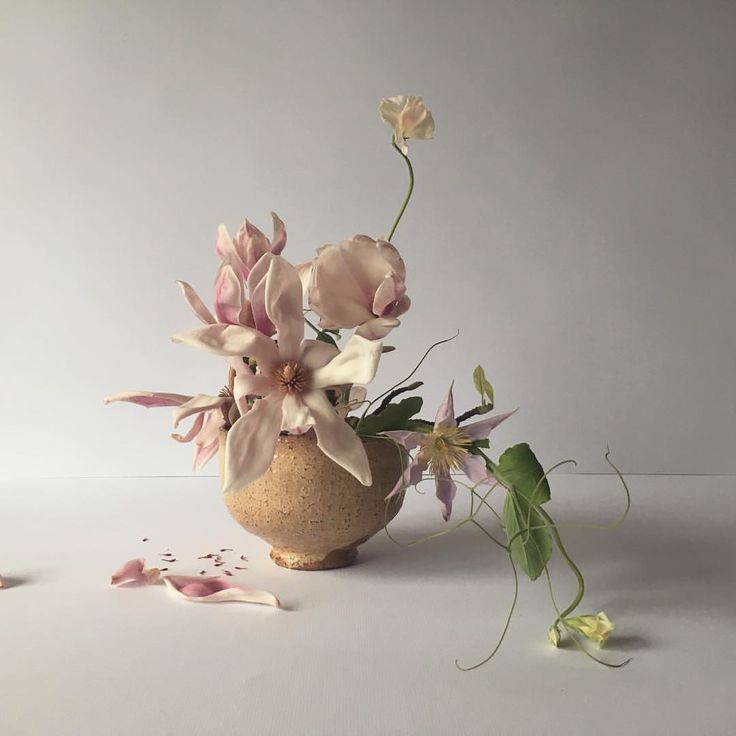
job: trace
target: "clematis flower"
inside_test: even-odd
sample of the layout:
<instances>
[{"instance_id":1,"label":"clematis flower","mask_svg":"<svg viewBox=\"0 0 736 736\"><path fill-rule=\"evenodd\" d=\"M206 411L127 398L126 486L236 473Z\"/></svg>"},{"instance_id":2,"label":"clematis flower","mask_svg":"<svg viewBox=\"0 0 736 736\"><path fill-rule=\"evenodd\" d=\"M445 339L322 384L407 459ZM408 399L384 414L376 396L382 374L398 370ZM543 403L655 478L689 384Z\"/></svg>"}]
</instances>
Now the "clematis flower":
<instances>
[{"instance_id":1,"label":"clematis flower","mask_svg":"<svg viewBox=\"0 0 736 736\"><path fill-rule=\"evenodd\" d=\"M568 627L578 632L599 646L603 646L611 633L615 628L613 624L604 612L599 612L598 614L592 615L583 615L564 619L564 624Z\"/></svg>"},{"instance_id":2,"label":"clematis flower","mask_svg":"<svg viewBox=\"0 0 736 736\"><path fill-rule=\"evenodd\" d=\"M275 212L271 212L273 223L273 237L271 241L260 230L246 219L234 239L230 237L224 224L219 226L216 250L222 260L232 258L233 263L238 267L243 278L247 279L250 273L262 256L268 253L280 255L286 244L287 236L284 224Z\"/></svg>"},{"instance_id":3,"label":"clematis flower","mask_svg":"<svg viewBox=\"0 0 736 736\"><path fill-rule=\"evenodd\" d=\"M225 491L233 491L250 483L267 471L272 461L277 439L281 431L313 429L321 451L367 486L372 482L370 468L362 442L351 428L338 414L326 395L325 388L372 381L375 374L382 349L382 343L353 334L341 352L335 346L315 340L304 339L304 324L302 308L302 286L296 269L280 256L267 253L259 264L269 258L264 293L264 307L277 332L278 343L256 330L244 326L219 324L206 326L173 337L174 341L188 344L227 358L247 356L258 364L257 374L241 360L236 370L234 396L239 405L249 399L253 400L252 408L235 422L226 435L223 487Z\"/></svg>"},{"instance_id":4,"label":"clematis flower","mask_svg":"<svg viewBox=\"0 0 736 736\"><path fill-rule=\"evenodd\" d=\"M320 326L327 329L358 328L355 333L369 339L381 339L400 323L397 318L410 308L410 300L406 293L405 279L406 275L404 262L395 247L386 241L372 239L362 235L357 235L338 246L327 245L320 248L312 266L309 300L311 308L321 317Z\"/></svg>"},{"instance_id":5,"label":"clematis flower","mask_svg":"<svg viewBox=\"0 0 736 736\"><path fill-rule=\"evenodd\" d=\"M162 579L168 590L177 596L193 602L215 603L220 602L248 602L265 604L280 608L280 600L273 594L266 591L251 589L237 584L223 577L187 576L166 576Z\"/></svg>"},{"instance_id":6,"label":"clematis flower","mask_svg":"<svg viewBox=\"0 0 736 736\"><path fill-rule=\"evenodd\" d=\"M200 395L194 396L146 391L121 393L105 398L105 404L121 401L137 404L146 407L176 407L174 413L174 430L185 419L191 416L195 417L192 426L184 435L177 433L172 434L172 438L183 443L194 441L196 446L193 465L194 470L198 471L217 453L219 446L219 430L233 422L239 414L232 395L215 396Z\"/></svg>"},{"instance_id":7,"label":"clematis flower","mask_svg":"<svg viewBox=\"0 0 736 736\"><path fill-rule=\"evenodd\" d=\"M487 438L492 430L515 412L497 415L459 426L455 419L452 385L437 412L433 429L428 433L409 431L388 431L383 433L408 451L418 450L394 488L386 498L394 496L407 486L418 484L427 468L435 476L436 496L441 501L443 518L449 520L457 487L450 475L454 472L462 472L475 484L490 482L484 459L478 455L471 454L470 448L473 441Z\"/></svg>"},{"instance_id":8,"label":"clematis flower","mask_svg":"<svg viewBox=\"0 0 736 736\"><path fill-rule=\"evenodd\" d=\"M394 142L406 156L408 152L407 139L430 139L434 137L435 125L431 112L425 106L422 98L418 96L395 96L382 99L379 104L379 113L383 121L393 128L394 134Z\"/></svg>"},{"instance_id":9,"label":"clematis flower","mask_svg":"<svg viewBox=\"0 0 736 736\"><path fill-rule=\"evenodd\" d=\"M111 584L116 586L128 583L151 584L156 583L159 579L160 572L158 568L145 568L145 560L141 558L128 560L117 572L111 576Z\"/></svg>"}]
</instances>

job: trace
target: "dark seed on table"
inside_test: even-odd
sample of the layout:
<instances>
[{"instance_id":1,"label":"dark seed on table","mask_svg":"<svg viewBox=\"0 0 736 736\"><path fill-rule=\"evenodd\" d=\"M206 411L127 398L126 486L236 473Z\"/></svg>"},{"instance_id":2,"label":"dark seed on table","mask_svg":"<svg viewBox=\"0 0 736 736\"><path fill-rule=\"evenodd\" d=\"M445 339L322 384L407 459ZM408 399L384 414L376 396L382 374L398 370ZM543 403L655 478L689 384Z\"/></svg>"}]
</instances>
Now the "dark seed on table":
<instances>
[{"instance_id":1,"label":"dark seed on table","mask_svg":"<svg viewBox=\"0 0 736 736\"><path fill-rule=\"evenodd\" d=\"M233 551L233 549L231 548L222 548L218 551L223 552Z\"/></svg>"},{"instance_id":2,"label":"dark seed on table","mask_svg":"<svg viewBox=\"0 0 736 736\"><path fill-rule=\"evenodd\" d=\"M246 561L247 561L247 557L245 555L241 555L240 558L241 560Z\"/></svg>"},{"instance_id":3,"label":"dark seed on table","mask_svg":"<svg viewBox=\"0 0 736 736\"><path fill-rule=\"evenodd\" d=\"M228 576L233 576L233 573L230 571L225 569L224 574Z\"/></svg>"},{"instance_id":4,"label":"dark seed on table","mask_svg":"<svg viewBox=\"0 0 736 736\"><path fill-rule=\"evenodd\" d=\"M159 568L159 572L162 572L167 571L170 569L166 567L162 568Z\"/></svg>"},{"instance_id":5,"label":"dark seed on table","mask_svg":"<svg viewBox=\"0 0 736 736\"><path fill-rule=\"evenodd\" d=\"M144 542L148 542L149 540L149 538L145 537L140 541Z\"/></svg>"},{"instance_id":6,"label":"dark seed on table","mask_svg":"<svg viewBox=\"0 0 736 736\"><path fill-rule=\"evenodd\" d=\"M201 570L199 574L202 575L206 575L206 570Z\"/></svg>"},{"instance_id":7,"label":"dark seed on table","mask_svg":"<svg viewBox=\"0 0 736 736\"><path fill-rule=\"evenodd\" d=\"M214 557L216 555L212 554L206 554L208 555L201 556L196 559L209 559Z\"/></svg>"},{"instance_id":8,"label":"dark seed on table","mask_svg":"<svg viewBox=\"0 0 736 736\"><path fill-rule=\"evenodd\" d=\"M245 570L249 568L236 566L233 568L236 570Z\"/></svg>"}]
</instances>

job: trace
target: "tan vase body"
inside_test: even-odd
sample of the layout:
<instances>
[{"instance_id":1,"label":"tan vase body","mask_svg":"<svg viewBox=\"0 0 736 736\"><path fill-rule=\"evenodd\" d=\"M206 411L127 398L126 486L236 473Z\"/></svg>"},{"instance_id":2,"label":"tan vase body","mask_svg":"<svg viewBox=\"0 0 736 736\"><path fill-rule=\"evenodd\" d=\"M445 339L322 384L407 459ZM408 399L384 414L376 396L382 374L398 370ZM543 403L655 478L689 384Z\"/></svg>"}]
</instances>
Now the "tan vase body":
<instances>
[{"instance_id":1,"label":"tan vase body","mask_svg":"<svg viewBox=\"0 0 736 736\"><path fill-rule=\"evenodd\" d=\"M305 436L283 435L279 437L271 467L263 476L240 490L223 494L226 507L233 518L246 529L272 545L271 558L280 566L303 570L323 570L351 565L357 555L357 547L377 532L398 513L403 501L403 492L388 501L384 501L403 471L400 450L388 440L369 439L364 442L372 473L373 484L368 488L321 452L311 431ZM220 440L220 468L222 473L226 432L222 432Z\"/></svg>"}]
</instances>

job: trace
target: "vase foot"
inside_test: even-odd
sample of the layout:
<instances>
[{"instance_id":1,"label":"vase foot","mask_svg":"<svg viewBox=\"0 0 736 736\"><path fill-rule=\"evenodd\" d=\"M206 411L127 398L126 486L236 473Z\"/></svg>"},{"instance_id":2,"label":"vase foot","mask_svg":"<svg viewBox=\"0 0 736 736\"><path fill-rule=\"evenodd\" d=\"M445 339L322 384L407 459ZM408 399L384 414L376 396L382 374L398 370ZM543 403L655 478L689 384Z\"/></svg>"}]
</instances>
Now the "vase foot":
<instances>
[{"instance_id":1,"label":"vase foot","mask_svg":"<svg viewBox=\"0 0 736 736\"><path fill-rule=\"evenodd\" d=\"M353 564L359 551L354 547L334 550L326 554L321 552L317 553L301 552L272 548L270 554L271 559L278 565L287 568L297 570L325 570L345 567Z\"/></svg>"}]
</instances>

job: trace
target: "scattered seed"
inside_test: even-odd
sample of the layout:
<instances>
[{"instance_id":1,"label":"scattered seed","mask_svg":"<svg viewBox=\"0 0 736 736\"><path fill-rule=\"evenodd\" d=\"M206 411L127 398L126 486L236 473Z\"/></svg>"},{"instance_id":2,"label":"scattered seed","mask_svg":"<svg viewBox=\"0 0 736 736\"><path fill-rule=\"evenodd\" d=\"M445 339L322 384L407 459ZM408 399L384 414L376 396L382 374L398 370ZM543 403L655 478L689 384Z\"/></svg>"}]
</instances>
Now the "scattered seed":
<instances>
[{"instance_id":1,"label":"scattered seed","mask_svg":"<svg viewBox=\"0 0 736 736\"><path fill-rule=\"evenodd\" d=\"M166 559L162 558L162 561L168 563L174 563L178 561L176 558L174 558Z\"/></svg>"},{"instance_id":2,"label":"scattered seed","mask_svg":"<svg viewBox=\"0 0 736 736\"><path fill-rule=\"evenodd\" d=\"M218 551L223 552L233 551L233 549L231 548L222 548Z\"/></svg>"},{"instance_id":3,"label":"scattered seed","mask_svg":"<svg viewBox=\"0 0 736 736\"><path fill-rule=\"evenodd\" d=\"M141 541L144 542L148 542L149 540L149 538L147 537L143 537Z\"/></svg>"},{"instance_id":4,"label":"scattered seed","mask_svg":"<svg viewBox=\"0 0 736 736\"><path fill-rule=\"evenodd\" d=\"M233 573L231 571L227 570L225 570L224 573L227 576L233 576Z\"/></svg>"},{"instance_id":5,"label":"scattered seed","mask_svg":"<svg viewBox=\"0 0 736 736\"><path fill-rule=\"evenodd\" d=\"M236 566L233 568L236 570L246 570L249 568Z\"/></svg>"},{"instance_id":6,"label":"scattered seed","mask_svg":"<svg viewBox=\"0 0 736 736\"><path fill-rule=\"evenodd\" d=\"M216 562L215 561L214 566L218 567L223 565L226 563L222 562Z\"/></svg>"},{"instance_id":7,"label":"scattered seed","mask_svg":"<svg viewBox=\"0 0 736 736\"><path fill-rule=\"evenodd\" d=\"M201 570L199 574L202 575L206 575L206 570Z\"/></svg>"},{"instance_id":8,"label":"scattered seed","mask_svg":"<svg viewBox=\"0 0 736 736\"><path fill-rule=\"evenodd\" d=\"M159 572L162 572L167 571L170 569L167 567L162 567L164 568L159 568Z\"/></svg>"},{"instance_id":9,"label":"scattered seed","mask_svg":"<svg viewBox=\"0 0 736 736\"><path fill-rule=\"evenodd\" d=\"M213 554L206 554L208 555L201 556L196 559L210 559L216 556Z\"/></svg>"},{"instance_id":10,"label":"scattered seed","mask_svg":"<svg viewBox=\"0 0 736 736\"><path fill-rule=\"evenodd\" d=\"M240 558L240 559L244 561L248 561L248 559L245 555L241 555Z\"/></svg>"}]
</instances>

